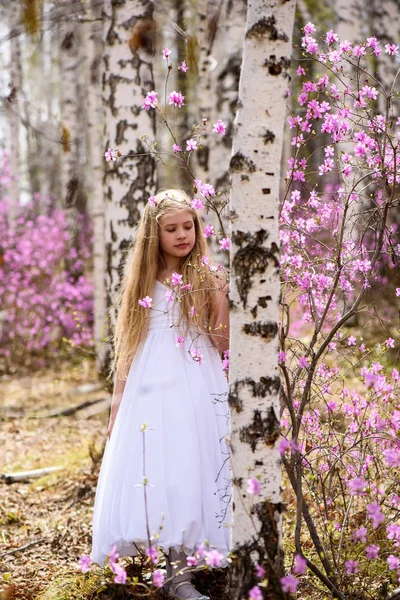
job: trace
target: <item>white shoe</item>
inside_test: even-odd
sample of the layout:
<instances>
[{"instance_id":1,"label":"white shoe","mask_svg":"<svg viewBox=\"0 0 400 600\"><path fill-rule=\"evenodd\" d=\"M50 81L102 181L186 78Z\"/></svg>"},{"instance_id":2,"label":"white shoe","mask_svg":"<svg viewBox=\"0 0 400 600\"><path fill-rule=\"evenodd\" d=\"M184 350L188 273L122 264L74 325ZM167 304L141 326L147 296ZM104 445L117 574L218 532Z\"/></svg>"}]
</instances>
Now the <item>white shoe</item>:
<instances>
[{"instance_id":1,"label":"white shoe","mask_svg":"<svg viewBox=\"0 0 400 600\"><path fill-rule=\"evenodd\" d=\"M211 600L209 596L201 594L198 590L196 590L192 584L188 581L183 581L178 583L171 583L168 595L170 598L174 598L178 600Z\"/></svg>"}]
</instances>

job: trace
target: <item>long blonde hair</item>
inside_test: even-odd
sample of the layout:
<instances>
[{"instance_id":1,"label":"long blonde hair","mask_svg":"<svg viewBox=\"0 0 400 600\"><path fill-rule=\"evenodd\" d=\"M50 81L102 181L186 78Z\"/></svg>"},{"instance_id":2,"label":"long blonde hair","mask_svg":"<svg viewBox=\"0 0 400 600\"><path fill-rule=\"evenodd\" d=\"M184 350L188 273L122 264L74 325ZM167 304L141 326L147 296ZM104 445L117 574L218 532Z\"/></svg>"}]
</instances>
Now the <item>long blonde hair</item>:
<instances>
[{"instance_id":1,"label":"long blonde hair","mask_svg":"<svg viewBox=\"0 0 400 600\"><path fill-rule=\"evenodd\" d=\"M165 213L186 210L192 214L195 230L195 243L193 249L183 260L181 268L184 284L190 283L194 293L183 294L179 303L181 317L187 333L190 323L193 328L193 321L188 314L193 305L198 318L199 332L210 333L210 324L217 318L215 294L211 291L216 287L218 278L200 263L203 256L208 256L209 265L213 264L204 233L202 222L196 210L192 208L189 196L183 190L169 189L157 193L155 197L156 205L147 203L137 229L136 237L128 249L123 279L113 302L113 308L118 313L113 340L114 354L111 373L118 373L119 378L126 379L132 361L141 342L145 340L148 327L148 312L138 304L138 300L151 295L158 272L163 268L164 264L159 245L159 221Z\"/></svg>"}]
</instances>

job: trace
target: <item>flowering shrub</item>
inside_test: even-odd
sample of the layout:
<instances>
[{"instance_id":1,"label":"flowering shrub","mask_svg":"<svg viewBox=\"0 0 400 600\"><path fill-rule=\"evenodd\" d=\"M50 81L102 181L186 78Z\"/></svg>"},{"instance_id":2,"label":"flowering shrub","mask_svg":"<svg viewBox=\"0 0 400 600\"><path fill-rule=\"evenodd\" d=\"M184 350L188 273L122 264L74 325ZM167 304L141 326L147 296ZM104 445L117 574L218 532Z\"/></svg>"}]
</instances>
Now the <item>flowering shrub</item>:
<instances>
[{"instance_id":1,"label":"flowering shrub","mask_svg":"<svg viewBox=\"0 0 400 600\"><path fill-rule=\"evenodd\" d=\"M32 357L41 365L46 355L64 347L93 346L92 334L93 312L93 287L84 274L84 267L91 255L91 235L89 226L83 227L75 247L71 242L64 213L45 204L39 197L35 197L35 210L32 201L19 208L15 223L10 226L8 215L7 181L4 175L7 171L7 158L3 155L0 169L3 173L0 191L0 313L2 317L0 333L0 355L9 366Z\"/></svg>"},{"instance_id":2,"label":"flowering shrub","mask_svg":"<svg viewBox=\"0 0 400 600\"><path fill-rule=\"evenodd\" d=\"M400 462L399 372L393 366L399 338L391 312L379 304L382 282L381 265L399 265L400 248L391 218L397 206L396 187L400 182L400 119L393 113L390 90L386 90L368 70L369 59L383 51L392 56L398 56L398 48L387 45L383 50L375 37L356 45L340 40L332 30L327 33L322 43L315 38L315 27L310 23L305 26L302 41L303 56L318 63L319 75L308 80L306 70L300 65L296 74L302 78L302 89L297 99L298 110L288 118L294 152L288 162L287 185L281 208L281 269L283 291L279 362L282 374L283 432L280 449L288 481L296 499L295 562L292 572L281 580L283 591L295 592L305 571L304 590L314 589L310 597L318 597L314 583L320 590L321 581L335 598L376 598L378 591L400 579L400 498L396 484ZM355 316L365 332L345 329ZM371 331L383 324L380 340L373 340ZM386 113L379 114L377 102L382 94ZM387 285L393 304L400 291ZM317 172L311 168L310 143L313 147L312 165L317 164Z\"/></svg>"}]
</instances>

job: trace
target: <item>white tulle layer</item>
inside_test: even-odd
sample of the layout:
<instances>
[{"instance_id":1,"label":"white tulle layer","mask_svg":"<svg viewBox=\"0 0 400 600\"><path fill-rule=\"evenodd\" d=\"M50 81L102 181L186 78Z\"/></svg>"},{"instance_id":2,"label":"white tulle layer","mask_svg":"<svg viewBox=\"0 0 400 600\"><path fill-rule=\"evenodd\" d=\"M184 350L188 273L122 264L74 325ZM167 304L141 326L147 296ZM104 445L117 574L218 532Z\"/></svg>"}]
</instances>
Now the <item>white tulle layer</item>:
<instances>
[{"instance_id":1,"label":"white tulle layer","mask_svg":"<svg viewBox=\"0 0 400 600\"><path fill-rule=\"evenodd\" d=\"M165 312L165 285L155 284L153 299L160 312L152 311L148 336L132 363L111 437L107 442L102 462L96 493L93 518L92 560L102 566L114 543L120 556L135 556L148 546L148 532L155 544L167 552L169 548L182 549L189 555L194 553L200 544L209 542L209 548L218 550L225 558L230 548L231 516L231 471L228 446L225 439L229 434L229 412L227 398L227 383L219 355L207 339L198 339L192 347L188 338L184 347L176 347L177 329L169 327L175 316ZM198 347L204 358L204 364L197 364L187 353ZM146 524L144 491L147 495L148 530ZM142 423L148 424L145 432L140 431ZM149 482L143 486L144 474ZM224 558L222 566L227 566Z\"/></svg>"}]
</instances>

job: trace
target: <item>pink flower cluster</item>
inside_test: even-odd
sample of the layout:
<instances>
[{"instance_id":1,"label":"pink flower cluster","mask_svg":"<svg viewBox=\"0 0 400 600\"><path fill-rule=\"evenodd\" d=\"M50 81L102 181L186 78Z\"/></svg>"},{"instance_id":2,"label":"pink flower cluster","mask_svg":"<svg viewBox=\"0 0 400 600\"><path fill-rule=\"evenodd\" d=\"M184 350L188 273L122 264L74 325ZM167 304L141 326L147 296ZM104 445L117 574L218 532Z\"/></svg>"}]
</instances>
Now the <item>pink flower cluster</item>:
<instances>
[{"instance_id":1,"label":"pink flower cluster","mask_svg":"<svg viewBox=\"0 0 400 600\"><path fill-rule=\"evenodd\" d=\"M8 227L8 198L0 194L0 236L1 240L0 261L0 311L4 316L0 332L0 356L13 360L14 349L18 350L20 361L22 350L37 358L39 365L47 353L56 352L67 343L71 349L78 346L93 346L93 288L85 274L87 264L91 256L92 233L90 227L81 220L79 242L72 245L64 212L54 209L39 194L19 211L14 228Z\"/></svg>"},{"instance_id":2,"label":"pink flower cluster","mask_svg":"<svg viewBox=\"0 0 400 600\"><path fill-rule=\"evenodd\" d=\"M285 465L301 465L304 496L329 561L338 569L352 580L355 574L375 584L368 561L379 561L381 573L391 569L400 575L400 523L399 518L400 498L396 493L396 474L400 466L400 435L399 372L391 367L399 347L390 306L381 314L380 308L371 304L387 288L392 297L400 295L387 273L400 261L400 246L396 240L397 226L388 222L379 235L380 219L387 209L393 210L391 192L400 182L398 132L384 114L379 114L381 86L371 77L368 81L369 57L381 53L379 41L372 37L360 45L341 40L335 32L329 31L321 42L312 23L307 23L301 45L309 60L318 63L317 76L308 79L306 67L298 67L297 75L302 78L296 107L287 121L293 133L280 225L283 313L280 337L282 344L278 358L282 374L282 396L287 404L281 419L283 436L277 445ZM363 310L385 323L380 342L370 344L370 324L356 332L342 317L361 296ZM281 580L283 591L295 593L300 582L294 571ZM356 69L360 65L360 85L355 85L356 78L348 77L348 62ZM385 53L395 56L399 49L386 45ZM308 537L307 556L312 539ZM301 535L307 537L305 524Z\"/></svg>"}]
</instances>

